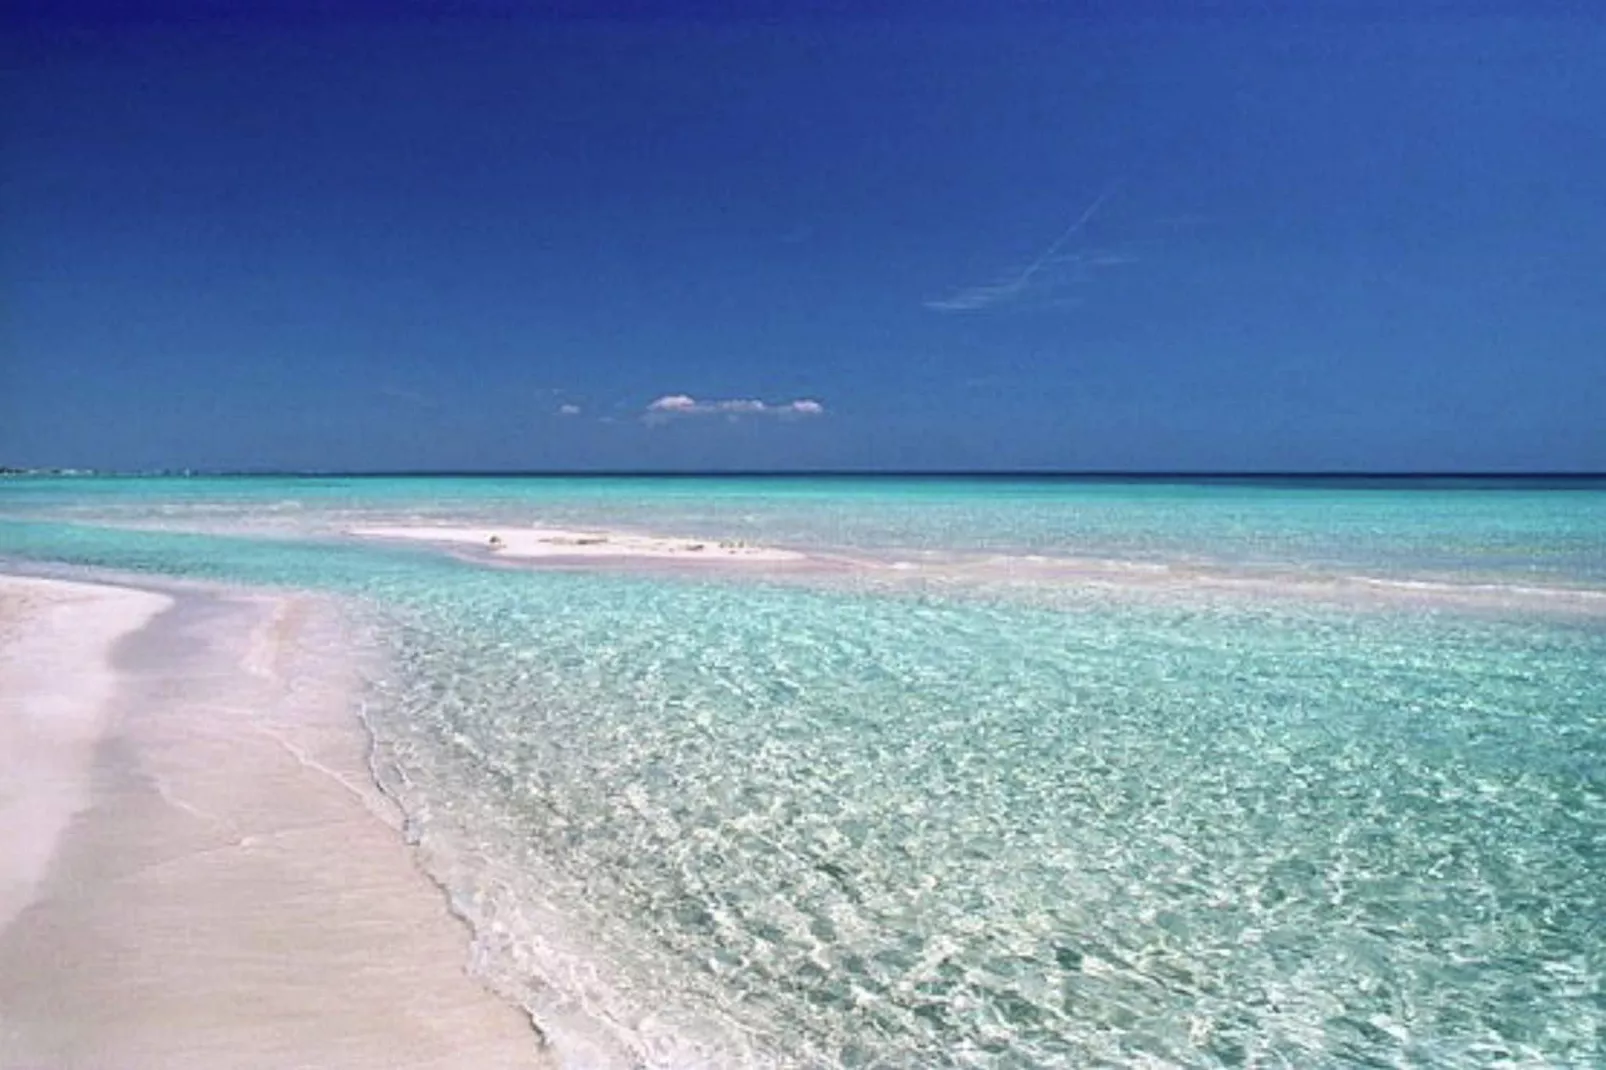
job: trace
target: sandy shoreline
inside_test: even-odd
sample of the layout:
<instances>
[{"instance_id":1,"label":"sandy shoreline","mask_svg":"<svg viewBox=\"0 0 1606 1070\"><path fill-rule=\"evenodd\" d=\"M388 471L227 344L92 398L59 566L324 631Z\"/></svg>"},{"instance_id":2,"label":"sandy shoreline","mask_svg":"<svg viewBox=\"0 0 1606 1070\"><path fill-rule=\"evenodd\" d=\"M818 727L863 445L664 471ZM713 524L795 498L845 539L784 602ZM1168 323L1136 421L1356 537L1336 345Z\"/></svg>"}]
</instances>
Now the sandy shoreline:
<instances>
[{"instance_id":1,"label":"sandy shoreline","mask_svg":"<svg viewBox=\"0 0 1606 1070\"><path fill-rule=\"evenodd\" d=\"M366 739L354 714L357 680L326 609L310 598L245 594L165 595L119 588L0 576L0 864L0 1067L501 1067L554 1065L526 1017L468 976L469 934L414 862L395 826L396 814L368 776Z\"/></svg>"}]
</instances>

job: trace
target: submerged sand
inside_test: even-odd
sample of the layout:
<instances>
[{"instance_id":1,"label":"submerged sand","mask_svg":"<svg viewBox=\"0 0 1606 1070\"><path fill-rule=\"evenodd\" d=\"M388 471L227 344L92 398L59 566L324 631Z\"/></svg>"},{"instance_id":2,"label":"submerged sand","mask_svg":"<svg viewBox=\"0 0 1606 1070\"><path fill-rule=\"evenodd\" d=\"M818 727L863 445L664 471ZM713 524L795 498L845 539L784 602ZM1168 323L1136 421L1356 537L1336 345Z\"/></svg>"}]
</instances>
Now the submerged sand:
<instances>
[{"instance_id":1,"label":"submerged sand","mask_svg":"<svg viewBox=\"0 0 1606 1070\"><path fill-rule=\"evenodd\" d=\"M527 1019L468 975L469 935L436 887L414 866L388 801L372 786L357 708L356 674L339 654L328 612L310 598L183 593L174 598L141 591L0 577L0 934L0 1067L504 1067L553 1065Z\"/></svg>"}]
</instances>

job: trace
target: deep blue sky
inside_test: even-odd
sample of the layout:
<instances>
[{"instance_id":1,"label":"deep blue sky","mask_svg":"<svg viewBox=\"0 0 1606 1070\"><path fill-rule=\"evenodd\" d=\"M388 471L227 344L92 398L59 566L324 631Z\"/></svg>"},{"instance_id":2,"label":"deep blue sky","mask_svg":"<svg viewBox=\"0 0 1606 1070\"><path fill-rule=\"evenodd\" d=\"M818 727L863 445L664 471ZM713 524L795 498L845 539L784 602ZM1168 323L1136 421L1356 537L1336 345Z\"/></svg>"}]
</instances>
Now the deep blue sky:
<instances>
[{"instance_id":1,"label":"deep blue sky","mask_svg":"<svg viewBox=\"0 0 1606 1070\"><path fill-rule=\"evenodd\" d=\"M1474 5L1312 3L1303 12L1185 18L1154 2L1135 14L1067 17L1071 4L794 18L772 3L763 17L591 18L457 14L174 18L61 9L6 24L0 200L0 464L231 468L847 467L1213 469L1606 469L1606 18L1548 7L1546 15L1453 14ZM824 413L729 411L754 398L772 407L812 399Z\"/></svg>"}]
</instances>

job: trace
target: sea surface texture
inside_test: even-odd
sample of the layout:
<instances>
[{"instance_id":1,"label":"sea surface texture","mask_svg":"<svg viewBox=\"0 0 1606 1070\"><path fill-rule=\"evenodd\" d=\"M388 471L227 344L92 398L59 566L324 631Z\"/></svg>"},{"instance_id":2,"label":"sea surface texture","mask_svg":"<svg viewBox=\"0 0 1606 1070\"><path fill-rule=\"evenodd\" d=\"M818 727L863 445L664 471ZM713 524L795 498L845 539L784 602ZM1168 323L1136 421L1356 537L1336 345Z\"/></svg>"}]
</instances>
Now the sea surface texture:
<instances>
[{"instance_id":1,"label":"sea surface texture","mask_svg":"<svg viewBox=\"0 0 1606 1070\"><path fill-rule=\"evenodd\" d=\"M367 708L379 778L410 814L407 833L474 932L474 968L529 1010L572 1067L1592 1066L1606 1064L1606 484L1598 480L1316 480L244 478L12 479L0 483L0 564L110 570L325 591L346 601L354 641L380 656ZM348 538L352 527L424 523L619 529L798 548L830 567L529 567Z\"/></svg>"}]
</instances>

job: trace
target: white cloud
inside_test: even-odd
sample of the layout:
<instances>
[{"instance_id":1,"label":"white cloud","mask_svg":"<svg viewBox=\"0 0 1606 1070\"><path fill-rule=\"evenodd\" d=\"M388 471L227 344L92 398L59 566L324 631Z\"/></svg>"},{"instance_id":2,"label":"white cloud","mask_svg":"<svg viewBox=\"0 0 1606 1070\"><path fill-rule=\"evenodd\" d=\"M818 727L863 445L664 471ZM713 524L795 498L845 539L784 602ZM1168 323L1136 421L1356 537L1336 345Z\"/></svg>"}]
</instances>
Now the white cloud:
<instances>
[{"instance_id":1,"label":"white cloud","mask_svg":"<svg viewBox=\"0 0 1606 1070\"><path fill-rule=\"evenodd\" d=\"M825 407L820 402L810 399L799 399L784 403L768 403L755 399L699 400L684 394L660 396L646 406L643 417L648 423L656 423L682 416L724 415L733 419L748 415L774 416L782 418L819 416L825 414Z\"/></svg>"},{"instance_id":2,"label":"white cloud","mask_svg":"<svg viewBox=\"0 0 1606 1070\"><path fill-rule=\"evenodd\" d=\"M658 398L650 403L647 407L648 413L688 413L697 411L699 404L696 400L687 395L666 395Z\"/></svg>"},{"instance_id":3,"label":"white cloud","mask_svg":"<svg viewBox=\"0 0 1606 1070\"><path fill-rule=\"evenodd\" d=\"M562 416L577 416L581 414L582 410L579 405L566 403L559 406L556 412Z\"/></svg>"}]
</instances>

